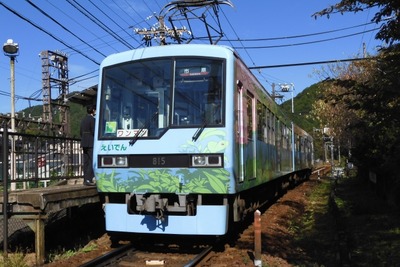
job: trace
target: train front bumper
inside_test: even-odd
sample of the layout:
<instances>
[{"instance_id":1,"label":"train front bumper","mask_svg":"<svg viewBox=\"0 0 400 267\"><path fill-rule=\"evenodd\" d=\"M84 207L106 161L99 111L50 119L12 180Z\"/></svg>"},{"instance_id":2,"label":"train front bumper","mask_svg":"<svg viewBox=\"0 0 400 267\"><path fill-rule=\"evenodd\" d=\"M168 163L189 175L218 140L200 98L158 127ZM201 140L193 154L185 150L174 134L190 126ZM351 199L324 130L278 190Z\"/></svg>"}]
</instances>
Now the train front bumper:
<instances>
[{"instance_id":1,"label":"train front bumper","mask_svg":"<svg viewBox=\"0 0 400 267\"><path fill-rule=\"evenodd\" d=\"M164 220L161 220L151 215L130 214L128 213L126 204L105 203L106 225L106 230L111 231L133 233L164 234L191 235L223 235L227 232L228 226L228 205L197 205L197 214L194 216L181 216L171 215L165 216Z\"/></svg>"}]
</instances>

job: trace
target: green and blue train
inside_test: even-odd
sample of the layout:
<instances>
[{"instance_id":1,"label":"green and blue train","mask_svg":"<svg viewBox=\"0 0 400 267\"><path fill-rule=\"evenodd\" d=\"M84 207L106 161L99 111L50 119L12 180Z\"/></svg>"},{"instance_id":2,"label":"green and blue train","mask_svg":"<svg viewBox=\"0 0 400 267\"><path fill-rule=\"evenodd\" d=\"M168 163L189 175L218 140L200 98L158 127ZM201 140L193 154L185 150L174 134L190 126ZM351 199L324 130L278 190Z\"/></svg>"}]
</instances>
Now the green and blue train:
<instances>
[{"instance_id":1,"label":"green and blue train","mask_svg":"<svg viewBox=\"0 0 400 267\"><path fill-rule=\"evenodd\" d=\"M310 175L313 165L313 141L311 136L290 121L233 49L225 46L193 44L181 44L141 48L108 56L101 64L98 90L94 156L94 169L99 193L104 196L104 205L106 229L111 234L131 233L185 235L225 235L231 225L242 220L246 214L257 209L259 205L277 194L287 186Z\"/></svg>"}]
</instances>

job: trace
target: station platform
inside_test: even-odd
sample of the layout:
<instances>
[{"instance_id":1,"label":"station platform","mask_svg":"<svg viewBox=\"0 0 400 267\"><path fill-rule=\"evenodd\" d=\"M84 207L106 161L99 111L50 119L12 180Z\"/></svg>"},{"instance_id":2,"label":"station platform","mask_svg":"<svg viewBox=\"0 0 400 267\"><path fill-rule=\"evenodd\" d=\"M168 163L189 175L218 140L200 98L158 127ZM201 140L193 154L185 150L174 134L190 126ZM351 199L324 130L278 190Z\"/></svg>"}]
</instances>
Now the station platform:
<instances>
[{"instance_id":1,"label":"station platform","mask_svg":"<svg viewBox=\"0 0 400 267\"><path fill-rule=\"evenodd\" d=\"M6 221L10 218L17 218L22 220L35 232L35 244L36 262L39 267L45 262L45 224L49 214L70 208L83 206L84 205L100 202L100 198L98 194L96 186L86 186L81 183L77 183L73 184L65 182L54 186L24 190L9 191L7 203L7 217ZM0 192L0 215L5 218L3 213L4 197L4 193Z\"/></svg>"}]
</instances>

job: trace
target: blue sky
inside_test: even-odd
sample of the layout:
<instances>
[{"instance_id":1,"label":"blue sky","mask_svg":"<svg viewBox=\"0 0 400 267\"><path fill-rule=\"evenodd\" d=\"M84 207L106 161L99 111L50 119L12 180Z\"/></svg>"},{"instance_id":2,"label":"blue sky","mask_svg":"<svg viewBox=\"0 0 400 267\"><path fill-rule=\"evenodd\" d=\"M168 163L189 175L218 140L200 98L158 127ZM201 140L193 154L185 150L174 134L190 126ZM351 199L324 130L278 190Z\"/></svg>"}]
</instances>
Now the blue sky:
<instances>
[{"instance_id":1,"label":"blue sky","mask_svg":"<svg viewBox=\"0 0 400 267\"><path fill-rule=\"evenodd\" d=\"M167 4L167 0L41 0L31 1L38 7L70 31L69 32L34 8L28 1L5 0L0 2L17 13L18 16L0 4L0 14L2 29L0 33L0 43L5 43L8 39L12 39L19 44L20 50L15 67L16 83L16 96L15 108L17 112L30 106L42 105L41 61L39 55L42 50L61 51L68 55L69 63L69 78L84 76L69 87L69 92L79 91L98 83L97 71L98 65L94 62L101 62L106 55L138 47L142 44L141 37L133 32L133 28L149 28L156 23L153 13L158 15L163 6ZM237 47L238 52L248 66L265 66L344 59L362 56L364 43L368 53L374 55L382 43L374 39L379 25L369 24L375 12L367 11L355 14L333 15L329 19L325 17L314 19L311 15L339 1L315 0L282 0L278 1L260 0L231 0L234 6L222 5L219 14L225 37L218 43ZM272 84L293 84L297 94L321 78L313 73L324 65L305 65L307 66L259 69L254 72L270 93ZM10 71L9 58L1 54L0 59L0 113L9 113L11 104L10 91ZM77 10L77 6L92 13L102 24L111 29L112 33L108 32ZM195 25L194 34L204 31ZM56 98L59 89L52 91L52 97ZM125 41L117 40L112 34L113 32ZM88 56L90 60L75 51L77 50ZM306 37L291 38L299 35L310 35ZM264 40L269 38L277 38L277 40ZM248 41L255 39L264 39L260 41ZM52 37L62 40L63 44ZM26 22L21 16L32 23ZM284 99L290 99L288 94ZM244 40L241 42L231 40Z\"/></svg>"}]
</instances>

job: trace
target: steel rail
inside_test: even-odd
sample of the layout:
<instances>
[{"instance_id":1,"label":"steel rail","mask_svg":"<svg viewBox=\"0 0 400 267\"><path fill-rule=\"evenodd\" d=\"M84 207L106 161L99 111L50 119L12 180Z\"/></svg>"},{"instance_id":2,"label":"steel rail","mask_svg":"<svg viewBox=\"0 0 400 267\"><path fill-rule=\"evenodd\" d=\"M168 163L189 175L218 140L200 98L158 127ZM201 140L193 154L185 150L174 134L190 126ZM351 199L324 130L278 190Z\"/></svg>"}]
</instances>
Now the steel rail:
<instances>
[{"instance_id":1,"label":"steel rail","mask_svg":"<svg viewBox=\"0 0 400 267\"><path fill-rule=\"evenodd\" d=\"M210 253L213 248L212 246L209 246L200 253L193 259L185 265L183 266L186 267L193 267L197 265L204 257Z\"/></svg>"},{"instance_id":2,"label":"steel rail","mask_svg":"<svg viewBox=\"0 0 400 267\"><path fill-rule=\"evenodd\" d=\"M129 243L107 253L84 264L80 265L80 267L101 267L106 266L110 264L116 260L116 259L121 258L127 255L128 251L133 248L133 244Z\"/></svg>"}]
</instances>

